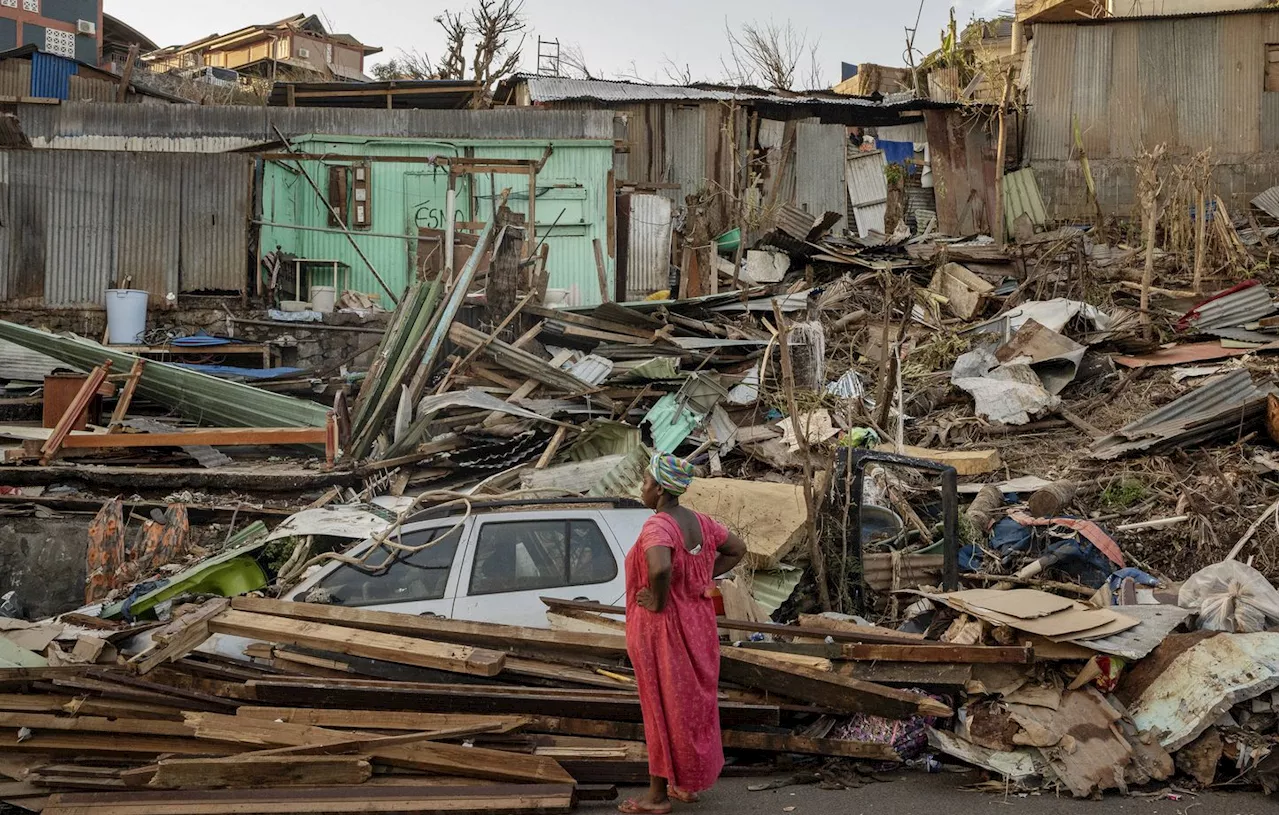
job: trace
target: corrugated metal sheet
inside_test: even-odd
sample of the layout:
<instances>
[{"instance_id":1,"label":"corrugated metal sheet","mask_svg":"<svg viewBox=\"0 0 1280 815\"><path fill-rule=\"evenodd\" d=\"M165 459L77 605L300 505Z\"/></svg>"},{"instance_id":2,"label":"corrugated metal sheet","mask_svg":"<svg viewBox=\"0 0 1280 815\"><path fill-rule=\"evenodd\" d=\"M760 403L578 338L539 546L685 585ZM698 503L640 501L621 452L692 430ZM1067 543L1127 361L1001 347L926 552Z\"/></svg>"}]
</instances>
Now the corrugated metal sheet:
<instances>
[{"instance_id":1,"label":"corrugated metal sheet","mask_svg":"<svg viewBox=\"0 0 1280 815\"><path fill-rule=\"evenodd\" d=\"M78 101L114 102L116 97L116 85L97 79L82 77L77 75L69 77L69 85L68 100Z\"/></svg>"},{"instance_id":2,"label":"corrugated metal sheet","mask_svg":"<svg viewBox=\"0 0 1280 815\"><path fill-rule=\"evenodd\" d=\"M1275 218L1280 218L1280 187L1274 186L1252 199L1252 204L1265 212Z\"/></svg>"},{"instance_id":3,"label":"corrugated metal sheet","mask_svg":"<svg viewBox=\"0 0 1280 815\"><path fill-rule=\"evenodd\" d=\"M1268 316L1275 316L1277 309L1268 287L1261 285L1252 285L1224 295L1198 306L1192 313L1193 317L1185 321L1196 330L1212 333L1217 330L1242 327L1246 324Z\"/></svg>"},{"instance_id":4,"label":"corrugated metal sheet","mask_svg":"<svg viewBox=\"0 0 1280 815\"><path fill-rule=\"evenodd\" d=\"M181 256L180 284L182 292L191 292L237 290L246 284L245 270L249 256L248 251L250 193L252 186L252 162L235 155L213 155L199 157L200 172L181 173L182 204L179 225ZM184 162L187 157L175 157ZM152 157L140 156L145 161Z\"/></svg>"},{"instance_id":5,"label":"corrugated metal sheet","mask_svg":"<svg viewBox=\"0 0 1280 815\"><path fill-rule=\"evenodd\" d=\"M1221 18L1180 19L1173 23L1172 51L1178 56L1177 70L1172 79L1177 99L1177 137L1180 146L1203 145L1207 148L1217 140L1222 113L1223 53L1235 47L1220 40ZM1252 131L1252 121L1238 128L1246 133ZM1253 95L1256 99L1258 85Z\"/></svg>"},{"instance_id":6,"label":"corrugated metal sheet","mask_svg":"<svg viewBox=\"0 0 1280 815\"><path fill-rule=\"evenodd\" d=\"M1033 57L1033 77L1029 92L1030 113L1028 117L1027 151L1031 158L1065 160L1071 158L1071 109L1073 96L1076 31L1076 26L1041 26L1034 27L1036 45Z\"/></svg>"},{"instance_id":7,"label":"corrugated metal sheet","mask_svg":"<svg viewBox=\"0 0 1280 815\"><path fill-rule=\"evenodd\" d=\"M1090 156L1107 155L1110 149L1109 96L1111 87L1112 51L1112 29L1100 27L1077 27L1074 60L1072 99L1072 113L1079 127L1086 154ZM1071 135L1074 144L1074 131Z\"/></svg>"},{"instance_id":8,"label":"corrugated metal sheet","mask_svg":"<svg viewBox=\"0 0 1280 815\"><path fill-rule=\"evenodd\" d=\"M0 227L0 257L8 260L0 274L0 295L7 301L42 299L45 306L99 304L110 282L131 275L133 288L146 288L156 300L170 292L204 290L239 291L245 284L248 262L245 231L249 178L247 157L190 155L143 156L120 153L28 150L5 152L0 159L0 185L6 217ZM190 228L183 234L182 223L193 218Z\"/></svg>"},{"instance_id":9,"label":"corrugated metal sheet","mask_svg":"<svg viewBox=\"0 0 1280 815\"><path fill-rule=\"evenodd\" d=\"M559 77L527 75L521 78L527 87L530 101L535 104L554 102L583 101L614 102L675 101L728 101L745 96L726 91L679 86L657 85L620 81L584 80Z\"/></svg>"},{"instance_id":10,"label":"corrugated metal sheet","mask_svg":"<svg viewBox=\"0 0 1280 815\"><path fill-rule=\"evenodd\" d=\"M513 139L613 139L613 114L608 111L550 111L514 107L483 111L280 108L236 106L166 106L162 115L146 105L103 105L92 103L67 103L55 106L28 104L18 105L18 116L33 146L78 149L193 152L223 152L277 139L273 127L277 127L288 137L318 134L398 137Z\"/></svg>"},{"instance_id":11,"label":"corrugated metal sheet","mask_svg":"<svg viewBox=\"0 0 1280 815\"><path fill-rule=\"evenodd\" d=\"M1172 48L1173 24L1148 23L1138 25L1139 67L1139 116L1141 143L1149 149L1162 143L1172 149L1177 147L1177 77L1182 56Z\"/></svg>"},{"instance_id":12,"label":"corrugated metal sheet","mask_svg":"<svg viewBox=\"0 0 1280 815\"><path fill-rule=\"evenodd\" d=\"M29 95L34 97L64 100L68 98L70 77L76 74L77 68L75 61L55 55L37 51L31 55L31 86Z\"/></svg>"},{"instance_id":13,"label":"corrugated metal sheet","mask_svg":"<svg viewBox=\"0 0 1280 815\"><path fill-rule=\"evenodd\" d=\"M1276 94L1258 93L1264 86L1264 71L1267 58L1265 44L1277 42L1276 15L1273 11L1266 20L1252 15L1216 17L1220 67L1219 71L1220 97L1217 101L1220 114L1217 119L1217 151L1228 154L1240 154L1269 149L1274 155L1276 130ZM1261 124L1257 131L1253 126L1255 120Z\"/></svg>"},{"instance_id":14,"label":"corrugated metal sheet","mask_svg":"<svg viewBox=\"0 0 1280 815\"><path fill-rule=\"evenodd\" d=\"M0 96L7 96L19 98L25 97L30 95L31 78L30 63L24 60L8 60L0 63Z\"/></svg>"},{"instance_id":15,"label":"corrugated metal sheet","mask_svg":"<svg viewBox=\"0 0 1280 815\"><path fill-rule=\"evenodd\" d=\"M884 157L884 151L862 152L850 157L845 166L845 181L849 187L849 199L854 209L854 222L858 228L858 237L865 238L871 232L884 232L884 213L887 209L888 183L884 176L884 170L888 165Z\"/></svg>"},{"instance_id":16,"label":"corrugated metal sheet","mask_svg":"<svg viewBox=\"0 0 1280 815\"><path fill-rule=\"evenodd\" d=\"M71 367L53 358L4 340L0 340L0 378L14 380L19 380L40 382L48 374L57 368L66 368Z\"/></svg>"},{"instance_id":17,"label":"corrugated metal sheet","mask_svg":"<svg viewBox=\"0 0 1280 815\"><path fill-rule=\"evenodd\" d=\"M795 204L818 217L826 212L838 212L842 218L832 227L837 231L844 229L846 214L846 194L844 178L847 150L847 129L842 125L830 125L802 122L796 126L795 171L796 183Z\"/></svg>"},{"instance_id":18,"label":"corrugated metal sheet","mask_svg":"<svg viewBox=\"0 0 1280 815\"><path fill-rule=\"evenodd\" d=\"M1009 234L1013 234L1013 227L1018 217L1025 214L1035 226L1044 226L1047 220L1047 215L1034 171L1029 167L1015 172L1006 174L1003 179L1003 196L1006 224Z\"/></svg>"},{"instance_id":19,"label":"corrugated metal sheet","mask_svg":"<svg viewBox=\"0 0 1280 815\"><path fill-rule=\"evenodd\" d=\"M1274 92L1267 92L1262 95L1260 108L1259 147L1261 152L1275 155L1280 148L1280 93Z\"/></svg>"},{"instance_id":20,"label":"corrugated metal sheet","mask_svg":"<svg viewBox=\"0 0 1280 815\"><path fill-rule=\"evenodd\" d=\"M665 112L665 166L662 180L680 184L679 203L683 203L684 197L696 194L707 185L707 144L708 114L703 106L669 106Z\"/></svg>"},{"instance_id":21,"label":"corrugated metal sheet","mask_svg":"<svg viewBox=\"0 0 1280 815\"><path fill-rule=\"evenodd\" d=\"M1111 79L1108 96L1108 110L1109 120L1103 125L1110 130L1108 141L1112 157L1127 158L1137 156L1141 151L1141 132L1137 124L1137 113L1141 108L1139 73L1138 26L1119 26L1111 29ZM1111 122L1126 122L1128 126L1113 126Z\"/></svg>"},{"instance_id":22,"label":"corrugated metal sheet","mask_svg":"<svg viewBox=\"0 0 1280 815\"><path fill-rule=\"evenodd\" d=\"M319 403L272 393L159 361L150 361L145 367L137 388L138 394L168 406L186 418L222 426L261 427L324 427L329 409ZM86 370L107 360L111 361L115 372L127 372L138 357L99 345L83 338L57 335L31 327L0 320L0 338L48 355Z\"/></svg>"},{"instance_id":23,"label":"corrugated metal sheet","mask_svg":"<svg viewBox=\"0 0 1280 815\"><path fill-rule=\"evenodd\" d=\"M631 205L627 251L627 299L640 299L656 291L666 289L668 285L672 231L672 202L663 196L651 194L633 194L630 199Z\"/></svg>"},{"instance_id":24,"label":"corrugated metal sheet","mask_svg":"<svg viewBox=\"0 0 1280 815\"><path fill-rule=\"evenodd\" d=\"M1226 418L1235 426L1240 424L1247 412L1262 405L1267 393L1266 389L1254 384L1248 370L1237 370L1219 380L1209 382L1095 442L1090 449L1093 458L1109 459L1131 452L1148 449L1158 445L1165 446L1194 441L1202 435L1222 429L1213 426L1214 420Z\"/></svg>"}]
</instances>

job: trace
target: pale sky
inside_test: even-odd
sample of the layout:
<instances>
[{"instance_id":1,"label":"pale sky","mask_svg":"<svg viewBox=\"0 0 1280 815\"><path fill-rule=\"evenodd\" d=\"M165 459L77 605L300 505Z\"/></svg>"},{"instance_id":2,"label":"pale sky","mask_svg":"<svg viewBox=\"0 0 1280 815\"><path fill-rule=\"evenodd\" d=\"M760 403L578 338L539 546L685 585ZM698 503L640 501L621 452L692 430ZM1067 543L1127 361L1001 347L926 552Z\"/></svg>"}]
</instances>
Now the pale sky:
<instances>
[{"instance_id":1,"label":"pale sky","mask_svg":"<svg viewBox=\"0 0 1280 815\"><path fill-rule=\"evenodd\" d=\"M919 3L857 0L793 0L789 3L764 0L525 0L525 13L529 27L523 70L535 70L537 36L579 46L593 75L611 78L634 71L646 79L663 81L663 66L669 62L690 68L695 80L723 80L721 57L728 54L725 33L726 20L735 28L745 21L788 23L817 43L819 67L826 85L839 81L840 62L871 62L892 66L904 65L905 27L914 25ZM445 3L416 0L309 0L224 0L211 4L176 3L171 0L105 0L105 11L131 25L164 47L304 12L321 14L336 30L385 49L367 61L366 68L400 54L401 49L423 51L433 58L441 51L443 36L433 19L444 10L466 8L467 0ZM935 49L951 3L946 0L925 0L915 45L922 54ZM962 26L973 16L992 17L1013 0L957 0L957 19Z\"/></svg>"}]
</instances>

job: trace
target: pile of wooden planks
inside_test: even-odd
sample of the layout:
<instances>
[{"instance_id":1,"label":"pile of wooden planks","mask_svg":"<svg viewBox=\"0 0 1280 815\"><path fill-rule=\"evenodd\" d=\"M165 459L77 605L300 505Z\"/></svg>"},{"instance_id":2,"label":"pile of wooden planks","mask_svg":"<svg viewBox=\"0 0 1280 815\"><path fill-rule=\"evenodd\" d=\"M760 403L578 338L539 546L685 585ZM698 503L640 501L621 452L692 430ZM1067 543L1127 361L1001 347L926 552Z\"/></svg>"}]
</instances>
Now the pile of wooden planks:
<instances>
[{"instance_id":1,"label":"pile of wooden planks","mask_svg":"<svg viewBox=\"0 0 1280 815\"><path fill-rule=\"evenodd\" d=\"M625 639L606 617L579 609L579 620L596 615L598 631L526 628L240 596L179 608L172 622L139 635L116 664L0 670L0 775L0 802L59 815L126 815L137 812L213 813L346 812L397 812L414 800L413 811L566 812L579 798L612 796L614 784L644 782L648 769L640 704L626 659ZM897 761L892 745L817 737L799 728L820 718L858 713L897 718L950 715L950 709L929 696L868 681L836 667L866 658L930 665L943 659L1027 663L1029 649L938 646L879 629L865 631L733 621L733 625L786 630L796 641L723 648L720 710L725 748L760 761L772 754L805 754L836 758ZM243 637L215 652L213 643Z\"/></svg>"}]
</instances>

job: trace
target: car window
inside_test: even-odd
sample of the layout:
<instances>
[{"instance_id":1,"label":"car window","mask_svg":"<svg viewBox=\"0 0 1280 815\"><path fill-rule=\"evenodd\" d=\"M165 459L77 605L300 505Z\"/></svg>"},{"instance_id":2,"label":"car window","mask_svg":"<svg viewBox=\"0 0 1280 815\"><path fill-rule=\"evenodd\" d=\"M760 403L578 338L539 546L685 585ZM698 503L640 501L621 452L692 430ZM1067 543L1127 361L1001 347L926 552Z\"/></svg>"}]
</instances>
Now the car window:
<instances>
[{"instance_id":1,"label":"car window","mask_svg":"<svg viewBox=\"0 0 1280 815\"><path fill-rule=\"evenodd\" d=\"M468 594L475 595L532 590L607 582L616 578L618 566L611 550L596 524L589 520L495 522L482 524L477 542Z\"/></svg>"},{"instance_id":2,"label":"car window","mask_svg":"<svg viewBox=\"0 0 1280 815\"><path fill-rule=\"evenodd\" d=\"M436 541L420 551L401 555L386 569L376 573L347 564L341 565L317 584L316 588L328 594L323 601L336 605L353 606L434 600L444 598L449 575L462 530L460 526L452 531L440 527L412 532L396 540L405 546L419 546ZM380 549L369 556L368 563L379 565L386 557L385 550Z\"/></svg>"}]
</instances>

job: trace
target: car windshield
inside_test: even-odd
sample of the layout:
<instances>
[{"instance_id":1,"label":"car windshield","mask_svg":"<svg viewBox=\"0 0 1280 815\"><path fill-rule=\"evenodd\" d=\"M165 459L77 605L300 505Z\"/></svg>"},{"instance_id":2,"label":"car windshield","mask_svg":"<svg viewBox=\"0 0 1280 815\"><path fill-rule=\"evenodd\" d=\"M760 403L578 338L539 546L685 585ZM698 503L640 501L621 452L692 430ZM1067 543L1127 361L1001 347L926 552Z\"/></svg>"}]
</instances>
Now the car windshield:
<instances>
[{"instance_id":1,"label":"car windshield","mask_svg":"<svg viewBox=\"0 0 1280 815\"><path fill-rule=\"evenodd\" d=\"M408 533L395 540L403 546L422 547L416 551L399 554L389 567L376 572L344 563L319 581L305 596L308 601L350 606L399 603L442 599L445 595L450 571L461 535L461 526L450 531L447 525ZM387 556L386 549L379 547L367 557L367 564L379 566Z\"/></svg>"}]
</instances>

